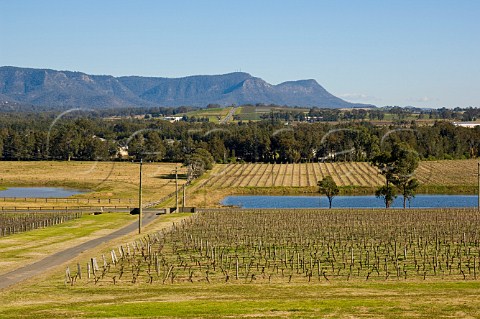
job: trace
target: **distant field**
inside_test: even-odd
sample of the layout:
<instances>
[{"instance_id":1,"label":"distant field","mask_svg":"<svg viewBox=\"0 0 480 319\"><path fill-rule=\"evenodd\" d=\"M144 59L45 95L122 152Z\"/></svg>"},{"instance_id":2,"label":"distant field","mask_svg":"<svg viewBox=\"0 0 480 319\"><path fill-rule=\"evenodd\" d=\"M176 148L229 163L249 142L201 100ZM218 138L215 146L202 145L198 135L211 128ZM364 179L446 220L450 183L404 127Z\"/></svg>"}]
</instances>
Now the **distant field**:
<instances>
[{"instance_id":1,"label":"distant field","mask_svg":"<svg viewBox=\"0 0 480 319\"><path fill-rule=\"evenodd\" d=\"M240 106L236 107L235 114L236 120L229 120L232 121L257 121L261 120L262 115L270 114L272 112L287 112L292 111L292 108L275 106ZM177 114L180 116L185 115L189 117L195 116L196 117L208 117L210 122L214 123L218 123L220 119L224 118L228 114L232 107L223 107L225 108L220 108L202 109L193 111L183 114ZM306 113L310 112L308 108L296 108L293 110Z\"/></svg>"},{"instance_id":2,"label":"distant field","mask_svg":"<svg viewBox=\"0 0 480 319\"><path fill-rule=\"evenodd\" d=\"M233 107L226 107L224 108L208 108L197 110L183 114L178 114L177 116L185 115L189 117L203 118L207 117L209 120L209 122L215 123L219 123L220 120L226 117L229 112L232 108Z\"/></svg>"},{"instance_id":3,"label":"distant field","mask_svg":"<svg viewBox=\"0 0 480 319\"><path fill-rule=\"evenodd\" d=\"M78 162L74 161L66 162L50 161L14 162L0 161L0 187L27 186L54 186L74 188L87 190L87 193L74 196L74 198L89 199L88 205L105 205L108 199L120 199L120 202L116 201L111 204L126 205L132 199L137 200L138 196L139 174L139 164L128 162ZM174 170L177 165L179 169L179 174L184 174L185 170L180 164L170 163L144 163L143 168L143 195L146 202L155 200L172 193L175 189ZM40 202L35 203L29 202L23 203L19 201L11 202L0 197L0 206L40 206ZM79 205L73 202L71 203L62 203L63 206ZM186 179L179 179L180 186ZM52 203L44 203L43 205L52 206ZM88 203L82 202L83 206Z\"/></svg>"},{"instance_id":4,"label":"distant field","mask_svg":"<svg viewBox=\"0 0 480 319\"><path fill-rule=\"evenodd\" d=\"M335 163L308 163L286 164L233 164L223 165L219 174L213 176L206 182L205 186L215 189L221 188L252 187L311 187L316 186L318 181L328 175L332 176L337 185L343 187L376 187L384 183L384 178L375 167L365 162L339 162ZM441 161L421 162L416 172L416 177L420 183L426 186L442 186L453 187L476 186L476 180L477 160L456 160L454 161Z\"/></svg>"},{"instance_id":5,"label":"distant field","mask_svg":"<svg viewBox=\"0 0 480 319\"><path fill-rule=\"evenodd\" d=\"M271 106L267 105L263 106L258 106L247 105L235 107L235 120L231 119L230 122L247 121L257 121L262 120L263 117L272 113L287 112L302 112L307 116L311 108L296 108L277 106ZM209 108L201 109L185 113L177 114L177 116L181 116L185 115L189 117L195 116L200 118L205 117L209 118L209 121L213 123L219 123L220 119L224 118L233 107L223 107L221 108ZM386 112L382 120L373 119L373 120L367 118L363 120L379 126L389 125L399 120L398 115ZM414 121L419 125L433 125L437 119L419 118L419 114L411 114L406 117L402 117L401 121ZM339 120L337 121L324 121L324 123L328 123L334 125L351 121L351 120ZM351 110L345 109L343 111L349 111ZM354 122L361 120L353 120Z\"/></svg>"}]
</instances>

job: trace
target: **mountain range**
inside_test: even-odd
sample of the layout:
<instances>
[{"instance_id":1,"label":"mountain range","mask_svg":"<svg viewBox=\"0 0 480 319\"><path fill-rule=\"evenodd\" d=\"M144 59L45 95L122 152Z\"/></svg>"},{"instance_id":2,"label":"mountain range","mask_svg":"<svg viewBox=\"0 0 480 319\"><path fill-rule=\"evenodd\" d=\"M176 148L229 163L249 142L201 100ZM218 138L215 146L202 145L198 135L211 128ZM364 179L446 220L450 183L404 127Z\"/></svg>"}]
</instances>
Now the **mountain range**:
<instances>
[{"instance_id":1,"label":"mountain range","mask_svg":"<svg viewBox=\"0 0 480 319\"><path fill-rule=\"evenodd\" d=\"M91 75L79 72L14 67L10 66L0 67L0 105L16 103L37 106L47 106L51 108L84 107L97 108L159 106L194 106L203 107L209 104L232 105L256 104L260 103L293 106L332 108L373 107L371 105L352 103L343 100L329 93L314 80L287 81L273 86L262 79L243 72L237 72L221 75L201 75L176 78L128 76L116 77L108 75Z\"/></svg>"}]
</instances>

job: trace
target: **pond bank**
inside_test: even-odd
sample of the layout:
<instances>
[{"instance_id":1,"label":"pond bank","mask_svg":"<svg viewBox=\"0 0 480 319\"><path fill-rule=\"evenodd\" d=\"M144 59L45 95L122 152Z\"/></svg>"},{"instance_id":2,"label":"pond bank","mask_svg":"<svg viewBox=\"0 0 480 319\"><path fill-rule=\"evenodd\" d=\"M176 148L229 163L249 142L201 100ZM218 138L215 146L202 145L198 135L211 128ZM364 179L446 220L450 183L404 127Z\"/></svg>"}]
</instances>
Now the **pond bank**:
<instances>
[{"instance_id":1,"label":"pond bank","mask_svg":"<svg viewBox=\"0 0 480 319\"><path fill-rule=\"evenodd\" d=\"M227 196L222 200L222 204L226 206L234 206L244 208L328 208L328 199L324 196L274 196L256 195L250 196ZM473 195L429 195L423 194L417 196L406 203L408 208L472 208L477 206L478 201L478 197ZM332 208L385 208L383 200L371 195L361 195L359 196L336 196L333 200ZM399 196L392 204L391 208L403 208L403 197Z\"/></svg>"},{"instance_id":2,"label":"pond bank","mask_svg":"<svg viewBox=\"0 0 480 319\"><path fill-rule=\"evenodd\" d=\"M228 195L288 195L307 194L318 195L318 186L302 187L290 187L278 186L276 187L236 187L227 189ZM477 185L459 185L455 186L437 185L420 185L417 191L418 194L428 194L451 195L477 195ZM377 187L347 186L339 187L340 195L374 195Z\"/></svg>"}]
</instances>

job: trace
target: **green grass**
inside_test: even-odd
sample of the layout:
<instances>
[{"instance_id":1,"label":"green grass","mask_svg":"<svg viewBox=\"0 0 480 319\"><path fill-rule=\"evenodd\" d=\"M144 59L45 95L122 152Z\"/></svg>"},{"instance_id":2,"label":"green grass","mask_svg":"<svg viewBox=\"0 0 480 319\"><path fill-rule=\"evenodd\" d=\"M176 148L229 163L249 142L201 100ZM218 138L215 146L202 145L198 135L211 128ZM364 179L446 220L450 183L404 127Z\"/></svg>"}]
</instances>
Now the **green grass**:
<instances>
[{"instance_id":1,"label":"green grass","mask_svg":"<svg viewBox=\"0 0 480 319\"><path fill-rule=\"evenodd\" d=\"M182 116L187 115L185 116L190 117L194 116L198 118L200 118L207 117L211 123L218 123L219 119L223 119L228 113L230 111L231 107L226 107L224 108L214 108L202 109L189 112L180 114L177 114L177 116Z\"/></svg>"},{"instance_id":2,"label":"green grass","mask_svg":"<svg viewBox=\"0 0 480 319\"><path fill-rule=\"evenodd\" d=\"M478 186L474 185L420 185L416 192L416 193L421 194L456 194L463 195L467 194L470 195L474 195L478 194Z\"/></svg>"},{"instance_id":3,"label":"green grass","mask_svg":"<svg viewBox=\"0 0 480 319\"><path fill-rule=\"evenodd\" d=\"M208 318L239 317L300 318L319 318L323 317L342 318L348 317L361 318L405 318L478 317L480 313L480 300L477 296L480 282L447 282L441 283L405 282L371 283L359 282L331 284L321 283L285 285L233 284L200 284L152 285L142 284L127 286L91 286L87 287L65 286L61 283L63 279L59 276L34 286L1 293L2 305L0 309L0 317L31 318L154 318Z\"/></svg>"},{"instance_id":4,"label":"green grass","mask_svg":"<svg viewBox=\"0 0 480 319\"><path fill-rule=\"evenodd\" d=\"M79 219L70 221L57 225L12 235L0 238L0 273L5 273L26 264L39 260L49 254L55 253L65 245L75 245L105 231L112 231L130 223L134 221L136 217L126 213L105 213L100 215L85 214Z\"/></svg>"},{"instance_id":5,"label":"green grass","mask_svg":"<svg viewBox=\"0 0 480 319\"><path fill-rule=\"evenodd\" d=\"M263 113L258 112L256 108L253 106L245 106L243 107L242 107L238 115L239 120L243 120L246 121L250 120L252 121L256 121L260 120L260 117Z\"/></svg>"}]
</instances>

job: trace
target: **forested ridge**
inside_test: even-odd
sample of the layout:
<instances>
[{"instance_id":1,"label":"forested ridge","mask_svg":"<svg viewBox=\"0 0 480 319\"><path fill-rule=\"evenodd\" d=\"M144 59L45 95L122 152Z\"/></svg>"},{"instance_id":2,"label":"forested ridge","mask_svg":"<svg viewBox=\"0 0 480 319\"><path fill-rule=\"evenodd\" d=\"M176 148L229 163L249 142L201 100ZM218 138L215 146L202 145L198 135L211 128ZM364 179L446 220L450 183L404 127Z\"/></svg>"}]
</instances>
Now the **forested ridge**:
<instances>
[{"instance_id":1,"label":"forested ridge","mask_svg":"<svg viewBox=\"0 0 480 319\"><path fill-rule=\"evenodd\" d=\"M35 113L0 113L0 154L2 160L108 160L119 159L122 150L128 150L128 156L123 155L123 159L142 159L152 161L182 161L199 149L207 150L213 157L216 162L231 162L236 161L285 163L319 161L370 161L383 150L387 150L398 141L406 143L416 150L421 160L474 158L480 156L480 127L468 128L456 126L449 122L440 120L429 126L418 126L413 122L387 126L375 126L368 122L346 122L338 124L325 122L309 123L296 123L292 126L273 118L257 122L242 122L223 125L206 122L192 123L184 121L173 123L155 118L105 118L92 113L72 112L59 117L58 113L53 112Z\"/></svg>"}]
</instances>

